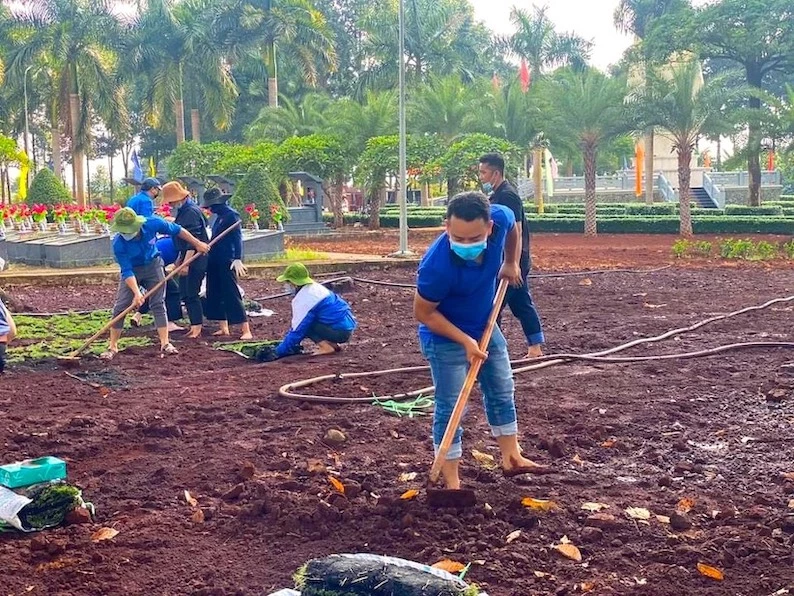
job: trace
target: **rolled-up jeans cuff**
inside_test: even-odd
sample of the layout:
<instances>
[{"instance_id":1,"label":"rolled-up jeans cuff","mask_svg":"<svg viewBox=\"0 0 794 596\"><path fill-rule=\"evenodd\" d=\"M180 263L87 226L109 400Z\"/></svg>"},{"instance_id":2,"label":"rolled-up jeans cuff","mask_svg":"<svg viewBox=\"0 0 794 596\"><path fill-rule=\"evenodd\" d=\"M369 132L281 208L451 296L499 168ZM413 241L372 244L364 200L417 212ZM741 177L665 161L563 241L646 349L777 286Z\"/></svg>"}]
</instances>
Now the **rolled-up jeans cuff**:
<instances>
[{"instance_id":1,"label":"rolled-up jeans cuff","mask_svg":"<svg viewBox=\"0 0 794 596\"><path fill-rule=\"evenodd\" d=\"M528 339L528 344L531 346L540 345L545 343L545 336L541 331L540 333L532 334Z\"/></svg>"},{"instance_id":2,"label":"rolled-up jeans cuff","mask_svg":"<svg viewBox=\"0 0 794 596\"><path fill-rule=\"evenodd\" d=\"M498 426L492 426L491 429L493 437L509 436L518 435L518 428L517 421L514 422Z\"/></svg>"},{"instance_id":3,"label":"rolled-up jeans cuff","mask_svg":"<svg viewBox=\"0 0 794 596\"><path fill-rule=\"evenodd\" d=\"M459 441L451 445L448 451L445 460L454 460L461 459L463 454L462 449L462 442ZM434 451L436 455L439 450L440 446L438 445L434 445Z\"/></svg>"}]
</instances>

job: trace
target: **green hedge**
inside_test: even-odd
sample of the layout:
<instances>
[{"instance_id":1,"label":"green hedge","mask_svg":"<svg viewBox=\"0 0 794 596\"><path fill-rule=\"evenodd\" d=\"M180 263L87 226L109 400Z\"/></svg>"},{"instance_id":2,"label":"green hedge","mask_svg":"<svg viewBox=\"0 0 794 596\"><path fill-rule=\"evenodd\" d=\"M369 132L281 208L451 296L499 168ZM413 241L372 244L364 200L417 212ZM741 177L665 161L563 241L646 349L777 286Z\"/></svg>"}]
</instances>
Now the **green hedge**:
<instances>
[{"instance_id":1,"label":"green hedge","mask_svg":"<svg viewBox=\"0 0 794 596\"><path fill-rule=\"evenodd\" d=\"M761 234L794 234L794 221L784 218L728 216L693 216L693 231L697 234L726 234L730 233ZM636 233L659 234L678 234L680 226L679 218L675 216L635 217L628 216L598 219L598 229L599 233ZM584 217L559 217L549 218L535 215L528 220L532 232L561 232L582 233L584 229Z\"/></svg>"},{"instance_id":2,"label":"green hedge","mask_svg":"<svg viewBox=\"0 0 794 596\"><path fill-rule=\"evenodd\" d=\"M725 215L758 216L782 216L782 208L778 206L763 206L759 207L755 206L733 205L727 205L725 208Z\"/></svg>"}]
</instances>

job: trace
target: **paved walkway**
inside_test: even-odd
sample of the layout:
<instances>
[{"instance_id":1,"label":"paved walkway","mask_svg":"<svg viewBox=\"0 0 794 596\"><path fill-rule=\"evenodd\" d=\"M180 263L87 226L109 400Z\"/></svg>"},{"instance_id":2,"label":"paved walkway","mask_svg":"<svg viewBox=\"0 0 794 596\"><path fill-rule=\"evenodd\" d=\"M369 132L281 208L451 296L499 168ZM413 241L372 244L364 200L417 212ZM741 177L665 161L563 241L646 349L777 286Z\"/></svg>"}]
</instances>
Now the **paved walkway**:
<instances>
[{"instance_id":1,"label":"paved walkway","mask_svg":"<svg viewBox=\"0 0 794 596\"><path fill-rule=\"evenodd\" d=\"M60 269L40 267L14 266L0 273L0 285L59 285L118 282L119 270L117 266L103 266L68 269ZM308 260L303 262L312 272L323 273L338 271L350 272L379 267L410 267L418 264L418 257L407 258L381 257L368 255L344 253L325 253L327 258L320 260ZM281 272L287 263L286 261L263 261L246 264L250 277L274 277Z\"/></svg>"}]
</instances>

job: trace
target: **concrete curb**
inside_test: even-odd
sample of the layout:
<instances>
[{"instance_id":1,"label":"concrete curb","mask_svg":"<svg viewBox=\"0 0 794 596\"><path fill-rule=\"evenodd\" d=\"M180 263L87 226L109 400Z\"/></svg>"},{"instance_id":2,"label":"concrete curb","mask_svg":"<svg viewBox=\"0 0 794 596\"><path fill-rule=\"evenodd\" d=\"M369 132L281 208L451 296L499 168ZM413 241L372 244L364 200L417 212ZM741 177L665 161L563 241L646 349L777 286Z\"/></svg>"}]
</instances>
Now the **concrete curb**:
<instances>
[{"instance_id":1,"label":"concrete curb","mask_svg":"<svg viewBox=\"0 0 794 596\"><path fill-rule=\"evenodd\" d=\"M119 279L119 271L117 267L96 267L98 268L69 270L55 269L38 269L27 271L8 271L0 273L0 286L24 285L47 286L58 286L117 283ZM365 270L414 267L419 263L419 258L393 258L389 257L377 258L346 255L335 258L331 254L329 259L318 261L303 261L312 273L327 273L336 271L357 272ZM283 262L275 263L262 262L246 264L250 278L275 278L287 264Z\"/></svg>"}]
</instances>

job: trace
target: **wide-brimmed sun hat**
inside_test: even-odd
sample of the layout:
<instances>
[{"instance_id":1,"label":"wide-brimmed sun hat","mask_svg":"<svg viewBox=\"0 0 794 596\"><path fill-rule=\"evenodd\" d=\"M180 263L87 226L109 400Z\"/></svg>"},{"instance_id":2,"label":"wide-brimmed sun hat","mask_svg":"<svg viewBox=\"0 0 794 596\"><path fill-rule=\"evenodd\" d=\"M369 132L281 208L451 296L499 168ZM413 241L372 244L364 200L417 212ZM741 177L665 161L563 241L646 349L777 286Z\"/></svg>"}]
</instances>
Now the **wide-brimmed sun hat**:
<instances>
[{"instance_id":1,"label":"wide-brimmed sun hat","mask_svg":"<svg viewBox=\"0 0 794 596\"><path fill-rule=\"evenodd\" d=\"M213 205L223 204L227 202L232 198L232 194L225 194L218 188L213 188L206 191L203 196L201 203L201 207L209 207Z\"/></svg>"},{"instance_id":2,"label":"wide-brimmed sun hat","mask_svg":"<svg viewBox=\"0 0 794 596\"><path fill-rule=\"evenodd\" d=\"M146 220L146 218L142 216L138 216L133 209L126 207L121 209L115 214L110 227L112 231L123 234L130 234L137 233Z\"/></svg>"},{"instance_id":3,"label":"wide-brimmed sun hat","mask_svg":"<svg viewBox=\"0 0 794 596\"><path fill-rule=\"evenodd\" d=\"M189 191L178 181L172 181L165 184L162 188L162 201L165 203L170 203L179 202L189 197L190 195Z\"/></svg>"},{"instance_id":4,"label":"wide-brimmed sun hat","mask_svg":"<svg viewBox=\"0 0 794 596\"><path fill-rule=\"evenodd\" d=\"M276 278L278 282L282 283L287 282L291 283L296 286L303 286L313 283L314 281L310 276L306 267L300 263L294 263L287 266L282 274Z\"/></svg>"}]
</instances>

